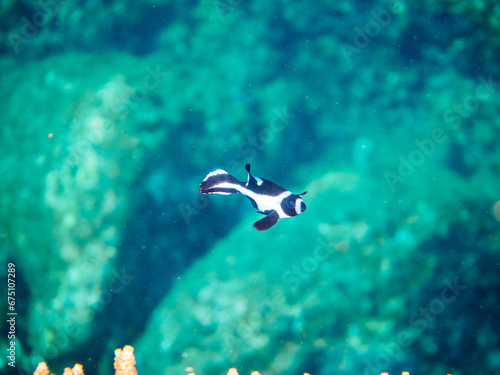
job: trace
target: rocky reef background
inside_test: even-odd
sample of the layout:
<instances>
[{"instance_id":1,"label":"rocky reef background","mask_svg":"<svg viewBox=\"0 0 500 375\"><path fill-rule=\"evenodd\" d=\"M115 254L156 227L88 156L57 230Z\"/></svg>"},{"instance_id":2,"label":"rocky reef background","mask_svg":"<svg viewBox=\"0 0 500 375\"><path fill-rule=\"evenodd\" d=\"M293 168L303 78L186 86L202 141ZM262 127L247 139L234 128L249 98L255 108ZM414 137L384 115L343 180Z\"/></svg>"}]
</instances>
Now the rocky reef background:
<instances>
[{"instance_id":1,"label":"rocky reef background","mask_svg":"<svg viewBox=\"0 0 500 375\"><path fill-rule=\"evenodd\" d=\"M1 102L0 255L4 280L8 261L16 264L16 371L31 374L39 361L45 360L56 374L78 361L88 374L106 374L112 371L112 350L133 344L139 373L185 374L187 366L202 374L220 374L236 366L242 375L258 369L262 374L378 374L382 371L457 375L500 371L499 301L500 169L500 6L493 0L473 1L277 2L233 0L197 1L9 1L0 4L0 86ZM241 196L200 196L197 185L211 169L220 166L244 181L244 163L252 163L252 171L298 193L307 189L307 212L260 234L250 225L260 217ZM8 347L5 333L0 345L4 354ZM4 317L8 306L4 297L0 303ZM0 366L10 370L3 355Z\"/></svg>"}]
</instances>

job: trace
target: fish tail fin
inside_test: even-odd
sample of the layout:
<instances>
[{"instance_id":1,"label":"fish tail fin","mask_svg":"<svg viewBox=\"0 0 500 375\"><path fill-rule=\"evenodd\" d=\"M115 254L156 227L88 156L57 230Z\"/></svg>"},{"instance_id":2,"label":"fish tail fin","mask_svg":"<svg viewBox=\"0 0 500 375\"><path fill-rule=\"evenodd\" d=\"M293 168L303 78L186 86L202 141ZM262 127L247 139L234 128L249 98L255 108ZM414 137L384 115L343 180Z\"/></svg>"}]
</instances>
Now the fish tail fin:
<instances>
[{"instance_id":1,"label":"fish tail fin","mask_svg":"<svg viewBox=\"0 0 500 375\"><path fill-rule=\"evenodd\" d=\"M216 169L208 174L205 178L200 185L200 193L205 194L218 194L227 195L239 192L239 188L243 187L244 183L241 182L227 172L221 169Z\"/></svg>"}]
</instances>

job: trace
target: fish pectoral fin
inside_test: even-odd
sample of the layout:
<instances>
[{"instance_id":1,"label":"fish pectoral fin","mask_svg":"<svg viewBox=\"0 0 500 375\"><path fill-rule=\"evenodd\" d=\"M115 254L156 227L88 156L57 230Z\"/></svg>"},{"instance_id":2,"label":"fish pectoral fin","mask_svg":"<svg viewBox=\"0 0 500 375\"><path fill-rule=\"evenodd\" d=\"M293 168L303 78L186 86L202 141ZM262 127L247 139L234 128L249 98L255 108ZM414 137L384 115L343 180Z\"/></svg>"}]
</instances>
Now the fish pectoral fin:
<instances>
[{"instance_id":1,"label":"fish pectoral fin","mask_svg":"<svg viewBox=\"0 0 500 375\"><path fill-rule=\"evenodd\" d=\"M266 213L260 210L256 210L258 211L256 212L264 215L268 215Z\"/></svg>"},{"instance_id":2,"label":"fish pectoral fin","mask_svg":"<svg viewBox=\"0 0 500 375\"><path fill-rule=\"evenodd\" d=\"M271 213L262 219L258 221L253 224L256 229L260 231L263 231L268 229L275 225L278 222L279 218L277 211L273 210L272 213Z\"/></svg>"}]
</instances>

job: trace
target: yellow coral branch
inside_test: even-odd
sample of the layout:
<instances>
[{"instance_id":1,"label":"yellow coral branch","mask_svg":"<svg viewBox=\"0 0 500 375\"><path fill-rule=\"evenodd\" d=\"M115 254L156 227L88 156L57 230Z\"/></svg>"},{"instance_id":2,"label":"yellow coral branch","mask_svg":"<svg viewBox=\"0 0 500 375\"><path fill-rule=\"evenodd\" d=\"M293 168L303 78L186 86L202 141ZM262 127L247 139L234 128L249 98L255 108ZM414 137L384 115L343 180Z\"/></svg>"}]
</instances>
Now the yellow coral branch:
<instances>
[{"instance_id":1,"label":"yellow coral branch","mask_svg":"<svg viewBox=\"0 0 500 375\"><path fill-rule=\"evenodd\" d=\"M134 352L134 347L127 345L122 349L119 348L115 350L115 357L114 361L115 375L138 375L135 365L136 364ZM63 375L84 375L83 366L80 364L76 364L73 368L65 367ZM49 370L45 362L40 362L37 367L33 375L49 375ZM228 370L227 375L239 375L239 374L236 368L232 368ZM185 370L190 373L187 375L195 375L193 367L189 367ZM250 375L262 375L257 371L253 371ZM308 373L304 373L304 375L309 375Z\"/></svg>"},{"instance_id":2,"label":"yellow coral branch","mask_svg":"<svg viewBox=\"0 0 500 375\"><path fill-rule=\"evenodd\" d=\"M49 373L49 371L46 363L44 362L40 362L37 367L34 373L34 375L48 375Z\"/></svg>"},{"instance_id":3,"label":"yellow coral branch","mask_svg":"<svg viewBox=\"0 0 500 375\"><path fill-rule=\"evenodd\" d=\"M136 363L134 353L134 349L131 345L126 345L123 350L119 348L115 350L115 362L114 360L115 375L137 375L137 371L135 367Z\"/></svg>"},{"instance_id":4,"label":"yellow coral branch","mask_svg":"<svg viewBox=\"0 0 500 375\"><path fill-rule=\"evenodd\" d=\"M83 366L80 364L74 364L76 365L72 368L66 367L64 370L64 371L63 375L84 375Z\"/></svg>"}]
</instances>

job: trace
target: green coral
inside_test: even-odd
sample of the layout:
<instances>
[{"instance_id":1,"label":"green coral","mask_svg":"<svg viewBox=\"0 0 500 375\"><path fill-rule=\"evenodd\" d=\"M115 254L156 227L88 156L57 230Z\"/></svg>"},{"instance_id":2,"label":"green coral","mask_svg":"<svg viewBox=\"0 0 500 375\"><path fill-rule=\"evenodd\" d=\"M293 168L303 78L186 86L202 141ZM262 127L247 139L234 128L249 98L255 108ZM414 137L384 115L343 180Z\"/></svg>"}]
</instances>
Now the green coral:
<instances>
[{"instance_id":1,"label":"green coral","mask_svg":"<svg viewBox=\"0 0 500 375\"><path fill-rule=\"evenodd\" d=\"M139 140L139 134L146 135L148 127L130 116L127 107L140 105L145 111L152 102L134 103L134 81L106 68L111 60L119 59L123 67L127 66L123 57L108 56L101 61L79 55L72 55L35 64L26 64L20 70L13 69L13 61L2 60L3 69L12 70L11 74L3 79L3 87L16 87L9 99L2 149L3 160L2 167L2 227L5 234L3 240L10 249L15 263L27 282L31 293L28 321L29 328L29 343L43 358L54 358L70 350L88 338L93 325L93 317L108 301L103 298L103 286L113 278L113 262L122 230L123 218L129 210L127 185L134 181L145 149L153 146ZM73 67L80 72L81 66L99 67L100 73L85 82L78 79L74 69L58 67L61 62L65 67L72 57ZM18 83L27 77L34 78L23 85ZM136 63L127 58L130 64Z\"/></svg>"},{"instance_id":2,"label":"green coral","mask_svg":"<svg viewBox=\"0 0 500 375\"><path fill-rule=\"evenodd\" d=\"M444 238L461 219L452 215L455 197L465 195L467 188L452 175L447 176L449 183L440 192L419 184L419 194L405 195L403 203L396 203L385 186L377 187L374 176L336 173L328 173L307 187L308 211L299 217L278 222L279 232L256 233L249 223L243 223L217 244L211 253L197 262L178 282L154 313L142 338L135 344L139 367L147 372L160 368L172 372L180 372L189 365L204 373L219 373L229 366L236 364L245 371L259 369L262 373L275 374L311 370L303 367L314 358L325 358L325 363L315 365L326 371L344 373L362 372L383 350L383 346L398 347L400 360L411 360L412 356L406 349L408 344L423 345L422 357L430 348L424 341L430 337L429 329L411 323L412 315L431 301L413 299L428 285L438 286L428 294L439 299L441 290L458 275L462 284L470 285L472 276L466 269L438 271L438 259L423 248L434 238ZM458 304L446 306L447 314L439 317L442 325L461 310ZM463 186L452 195L453 186Z\"/></svg>"}]
</instances>

